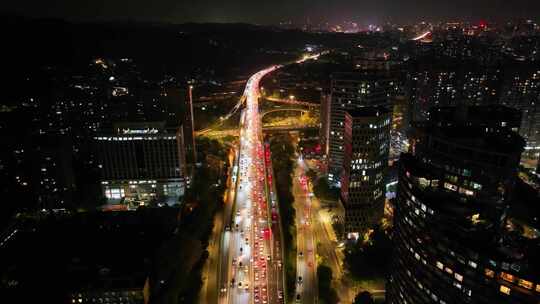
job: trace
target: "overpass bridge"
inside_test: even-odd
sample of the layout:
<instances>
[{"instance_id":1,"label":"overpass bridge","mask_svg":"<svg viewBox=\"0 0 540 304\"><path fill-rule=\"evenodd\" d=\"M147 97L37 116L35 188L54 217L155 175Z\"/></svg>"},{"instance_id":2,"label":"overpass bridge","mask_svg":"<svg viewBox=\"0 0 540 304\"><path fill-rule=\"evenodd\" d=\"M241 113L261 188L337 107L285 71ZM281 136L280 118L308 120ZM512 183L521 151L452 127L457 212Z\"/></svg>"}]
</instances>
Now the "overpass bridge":
<instances>
[{"instance_id":1,"label":"overpass bridge","mask_svg":"<svg viewBox=\"0 0 540 304\"><path fill-rule=\"evenodd\" d=\"M299 105L303 106L319 108L320 104L318 103L306 101L301 101L291 98L288 99L271 97L264 97L264 100L267 101L277 103L293 105Z\"/></svg>"},{"instance_id":2,"label":"overpass bridge","mask_svg":"<svg viewBox=\"0 0 540 304\"><path fill-rule=\"evenodd\" d=\"M263 112L262 115L261 115L263 119L268 114L279 112L300 112L301 116L310 111L308 109L296 108L279 108L277 109L270 109Z\"/></svg>"},{"instance_id":3,"label":"overpass bridge","mask_svg":"<svg viewBox=\"0 0 540 304\"><path fill-rule=\"evenodd\" d=\"M293 125L273 126L269 126L263 127L263 132L266 133L277 133L281 132L300 131L318 130L320 125L309 124L305 124L307 125Z\"/></svg>"},{"instance_id":4,"label":"overpass bridge","mask_svg":"<svg viewBox=\"0 0 540 304\"><path fill-rule=\"evenodd\" d=\"M312 124L297 124L291 125L283 124L285 125L263 126L263 133L277 133L295 131L301 131L318 130L320 125ZM206 132L202 134L197 134L217 139L218 138L222 138L232 136L239 137L239 129L226 129L224 130L213 130Z\"/></svg>"}]
</instances>

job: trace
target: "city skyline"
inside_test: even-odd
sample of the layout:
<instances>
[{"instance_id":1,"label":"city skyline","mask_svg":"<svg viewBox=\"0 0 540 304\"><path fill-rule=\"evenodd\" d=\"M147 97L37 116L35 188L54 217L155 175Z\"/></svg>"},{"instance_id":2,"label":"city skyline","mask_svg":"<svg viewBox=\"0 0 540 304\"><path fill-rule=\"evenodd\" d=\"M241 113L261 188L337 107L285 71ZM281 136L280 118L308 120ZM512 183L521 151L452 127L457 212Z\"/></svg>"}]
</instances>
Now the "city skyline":
<instances>
[{"instance_id":1,"label":"city skyline","mask_svg":"<svg viewBox=\"0 0 540 304\"><path fill-rule=\"evenodd\" d=\"M522 8L533 14L538 4L527 3L500 13L514 16L498 24L492 11L508 7L497 2L445 3L438 1L364 2L283 1L275 3L201 1L180 15L186 3L160 2L150 7L135 1L72 3L57 0L52 7L30 6L24 15L63 16L66 20L8 16L0 21L7 30L3 89L0 93L0 249L0 299L16 298L20 303L211 304L527 304L540 303L540 165L540 25L533 20L520 18ZM403 18L420 13L434 22L377 23L399 9ZM488 17L471 21L445 22L441 10L452 16L465 8L475 17L480 8ZM168 23L170 18L279 24L263 27L245 23ZM323 11L335 24L320 23L315 16ZM361 17L361 7L369 25L344 20ZM130 22L115 22L120 15ZM273 21L290 17L297 21Z\"/></svg>"},{"instance_id":2,"label":"city skyline","mask_svg":"<svg viewBox=\"0 0 540 304\"><path fill-rule=\"evenodd\" d=\"M129 21L179 23L191 22L244 23L275 25L285 22L292 22L296 24L355 22L361 25L392 23L406 23L424 21L462 21L478 22L485 20L501 22L518 18L534 20L540 12L540 5L537 1L523 0L509 2L500 0L494 1L482 0L470 1L460 0L451 2L438 0L394 1L389 0L377 1L372 0L354 1L350 0L330 1L321 0L307 1L302 0L288 1L252 1L244 0L226 1L210 0L193 3L169 0L154 1L151 6L147 2L122 0L112 1L92 1L83 3L79 1L57 0L49 2L26 0L24 1L12 1L4 4L0 12L38 18L59 18L74 21L100 22L113 21Z\"/></svg>"}]
</instances>

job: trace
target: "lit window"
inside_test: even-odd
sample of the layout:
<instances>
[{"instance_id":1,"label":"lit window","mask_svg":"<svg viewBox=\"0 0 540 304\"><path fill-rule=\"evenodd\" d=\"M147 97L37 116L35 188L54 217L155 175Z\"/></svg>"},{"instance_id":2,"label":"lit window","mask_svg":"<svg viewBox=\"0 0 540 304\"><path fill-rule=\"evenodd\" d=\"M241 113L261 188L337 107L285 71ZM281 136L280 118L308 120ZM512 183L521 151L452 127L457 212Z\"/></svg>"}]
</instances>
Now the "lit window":
<instances>
[{"instance_id":1,"label":"lit window","mask_svg":"<svg viewBox=\"0 0 540 304\"><path fill-rule=\"evenodd\" d=\"M503 272L501 274L501 278L506 281L511 282L515 281L514 280L514 276L510 274Z\"/></svg>"},{"instance_id":2,"label":"lit window","mask_svg":"<svg viewBox=\"0 0 540 304\"><path fill-rule=\"evenodd\" d=\"M437 261L436 264L437 268L441 269L442 271L444 267L444 266L441 262Z\"/></svg>"},{"instance_id":3,"label":"lit window","mask_svg":"<svg viewBox=\"0 0 540 304\"><path fill-rule=\"evenodd\" d=\"M528 289L532 289L533 287L533 283L529 281L521 279L520 279L518 283L521 286Z\"/></svg>"},{"instance_id":4,"label":"lit window","mask_svg":"<svg viewBox=\"0 0 540 304\"><path fill-rule=\"evenodd\" d=\"M477 268L477 263L473 261L469 261L468 263L470 267L471 266L473 268Z\"/></svg>"},{"instance_id":5,"label":"lit window","mask_svg":"<svg viewBox=\"0 0 540 304\"><path fill-rule=\"evenodd\" d=\"M455 273L454 275L455 279L461 282L463 281L463 276L458 273Z\"/></svg>"},{"instance_id":6,"label":"lit window","mask_svg":"<svg viewBox=\"0 0 540 304\"><path fill-rule=\"evenodd\" d=\"M452 274L453 274L453 270L451 268L447 267L446 266L445 270L447 273Z\"/></svg>"},{"instance_id":7,"label":"lit window","mask_svg":"<svg viewBox=\"0 0 540 304\"><path fill-rule=\"evenodd\" d=\"M500 292L505 294L510 295L510 293L511 289L509 287L502 285L500 287Z\"/></svg>"},{"instance_id":8,"label":"lit window","mask_svg":"<svg viewBox=\"0 0 540 304\"><path fill-rule=\"evenodd\" d=\"M485 271L485 275L490 278L493 278L495 274L494 271L491 270L486 268Z\"/></svg>"}]
</instances>

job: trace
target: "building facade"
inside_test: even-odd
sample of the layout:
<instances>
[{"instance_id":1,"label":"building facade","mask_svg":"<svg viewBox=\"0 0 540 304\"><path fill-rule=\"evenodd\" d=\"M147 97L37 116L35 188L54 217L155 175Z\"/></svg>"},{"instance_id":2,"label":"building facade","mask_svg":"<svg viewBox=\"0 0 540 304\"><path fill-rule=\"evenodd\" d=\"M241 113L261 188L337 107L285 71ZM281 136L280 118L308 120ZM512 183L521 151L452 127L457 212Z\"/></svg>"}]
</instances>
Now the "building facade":
<instances>
[{"instance_id":1,"label":"building facade","mask_svg":"<svg viewBox=\"0 0 540 304\"><path fill-rule=\"evenodd\" d=\"M346 111L368 106L388 106L389 100L389 93L393 82L385 74L378 71L361 71L363 72L345 73L337 73L332 75L331 88L330 121L329 131L328 164L328 181L334 186L341 187L341 173L343 166L344 157L345 115Z\"/></svg>"},{"instance_id":2,"label":"building facade","mask_svg":"<svg viewBox=\"0 0 540 304\"><path fill-rule=\"evenodd\" d=\"M108 134L102 134L95 137L102 173L102 187L105 197L111 202L125 201L128 205L136 202L143 203L157 200L171 204L177 203L179 197L183 195L186 183L186 169L184 136L182 127L167 129L164 122L147 122L143 123L129 123L115 124L114 131Z\"/></svg>"},{"instance_id":3,"label":"building facade","mask_svg":"<svg viewBox=\"0 0 540 304\"><path fill-rule=\"evenodd\" d=\"M518 232L509 230L506 220L517 177L517 170L524 143L518 134L505 127L489 127L471 124L466 120L456 120L451 124L439 124L429 122L417 128L412 153L402 154L400 161L398 191L395 205L393 241L395 245L387 297L388 303L537 303L540 299L540 277L535 255L538 251L538 243L522 237ZM501 125L502 121L493 125Z\"/></svg>"},{"instance_id":4,"label":"building facade","mask_svg":"<svg viewBox=\"0 0 540 304\"><path fill-rule=\"evenodd\" d=\"M319 139L321 150L325 157L328 157L329 151L328 152L329 146L330 120L331 98L330 94L321 93L321 98L320 121L321 126L320 128Z\"/></svg>"},{"instance_id":5,"label":"building facade","mask_svg":"<svg viewBox=\"0 0 540 304\"><path fill-rule=\"evenodd\" d=\"M456 66L443 60L434 66L430 63L425 66L420 66L417 70L409 71L406 78L406 85L407 97L410 103L408 119L411 121L424 121L428 119L428 113L432 107L455 106L459 104L470 105L477 105L498 104L500 95L502 82L501 71L495 67L474 65L470 66Z\"/></svg>"},{"instance_id":6,"label":"building facade","mask_svg":"<svg viewBox=\"0 0 540 304\"><path fill-rule=\"evenodd\" d=\"M186 145L186 159L189 163L193 164L197 162L197 155L195 143L194 125L193 104L193 97L192 92L194 87L190 85L188 89L188 95L185 101L185 111L183 125L183 131L185 139L184 142Z\"/></svg>"},{"instance_id":7,"label":"building facade","mask_svg":"<svg viewBox=\"0 0 540 304\"><path fill-rule=\"evenodd\" d=\"M501 103L508 106L518 109L522 112L522 120L520 129L520 133L526 141L525 152L538 155L540 152L540 70L529 74L517 73L512 79L508 80L504 88L501 98Z\"/></svg>"},{"instance_id":8,"label":"building facade","mask_svg":"<svg viewBox=\"0 0 540 304\"><path fill-rule=\"evenodd\" d=\"M383 215L385 199L385 181L388 165L390 138L391 112L383 107L366 107L348 111L345 114L344 135L344 152L343 173L341 177L341 199L345 210L344 225L347 238L352 239L358 239L359 235L379 223Z\"/></svg>"}]
</instances>

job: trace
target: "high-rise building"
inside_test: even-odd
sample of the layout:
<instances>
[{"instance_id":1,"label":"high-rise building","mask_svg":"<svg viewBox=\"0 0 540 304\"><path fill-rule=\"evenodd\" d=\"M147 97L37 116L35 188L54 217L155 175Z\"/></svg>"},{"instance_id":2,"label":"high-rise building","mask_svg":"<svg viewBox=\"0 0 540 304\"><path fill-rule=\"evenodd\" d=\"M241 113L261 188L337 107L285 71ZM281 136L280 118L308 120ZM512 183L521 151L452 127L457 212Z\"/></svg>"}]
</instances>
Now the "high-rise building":
<instances>
[{"instance_id":1,"label":"high-rise building","mask_svg":"<svg viewBox=\"0 0 540 304\"><path fill-rule=\"evenodd\" d=\"M350 110L345 113L344 135L344 154L343 171L341 185L341 199L345 210L344 231L349 239L358 239L359 234L376 225L382 219L385 199L385 180L388 163L390 139L391 112L384 107L364 107L354 110Z\"/></svg>"},{"instance_id":2,"label":"high-rise building","mask_svg":"<svg viewBox=\"0 0 540 304\"><path fill-rule=\"evenodd\" d=\"M321 150L325 157L329 157L328 156L330 125L330 119L331 99L331 95L329 94L322 93L321 96L320 120L321 128L320 127L319 141L321 146Z\"/></svg>"},{"instance_id":3,"label":"high-rise building","mask_svg":"<svg viewBox=\"0 0 540 304\"><path fill-rule=\"evenodd\" d=\"M421 65L417 70L409 72L407 76L407 96L410 103L409 110L409 121L423 121L427 119L427 115L432 107L453 106L460 104L471 105L478 105L497 104L499 98L502 82L501 70L495 67L474 65L472 66L456 66L443 60L435 66L430 62L426 65Z\"/></svg>"},{"instance_id":4,"label":"high-rise building","mask_svg":"<svg viewBox=\"0 0 540 304\"><path fill-rule=\"evenodd\" d=\"M197 162L197 155L195 143L194 125L193 106L193 94L192 96L193 86L189 85L188 95L185 101L185 111L183 125L183 132L185 137L184 141L186 145L186 158L188 162L192 164Z\"/></svg>"},{"instance_id":5,"label":"high-rise building","mask_svg":"<svg viewBox=\"0 0 540 304\"><path fill-rule=\"evenodd\" d=\"M539 303L540 279L537 259L538 243L509 228L506 221L517 177L517 170L524 144L522 138L503 124L514 116L511 111L510 118L502 117L499 123L476 124L465 115L458 115L450 125L449 120L441 124L429 121L417 127L412 153L402 154L400 161L398 191L395 206L393 240L395 246L387 296L388 303L479 303Z\"/></svg>"},{"instance_id":6,"label":"high-rise building","mask_svg":"<svg viewBox=\"0 0 540 304\"><path fill-rule=\"evenodd\" d=\"M508 106L516 108L522 112L522 121L520 131L526 142L525 152L540 153L540 71L536 71L531 73L518 73L511 79L507 83L504 87L503 93L501 97L501 103Z\"/></svg>"},{"instance_id":7,"label":"high-rise building","mask_svg":"<svg viewBox=\"0 0 540 304\"><path fill-rule=\"evenodd\" d=\"M184 138L182 126L173 128L167 128L164 122L143 122L139 123L119 123L114 125L114 129L108 133L103 133L95 137L96 144L102 172L102 187L105 197L111 202L117 202L122 200L127 203L143 203L155 201L173 204L177 202L179 197L183 195L186 183L186 167Z\"/></svg>"},{"instance_id":8,"label":"high-rise building","mask_svg":"<svg viewBox=\"0 0 540 304\"><path fill-rule=\"evenodd\" d=\"M29 161L34 169L32 173L32 185L37 196L38 202L41 208L65 208L72 200L73 193L75 189L75 177L73 165L73 155L72 142L70 138L62 134L52 135L37 136L33 138L35 145L31 152L32 159Z\"/></svg>"},{"instance_id":9,"label":"high-rise building","mask_svg":"<svg viewBox=\"0 0 540 304\"><path fill-rule=\"evenodd\" d=\"M489 128L491 130L502 128L508 129L514 132L519 132L521 121L521 112L516 109L501 105L471 106L467 106L462 104L462 105L454 107L438 107L431 109L428 116L430 123L439 126L449 126L463 124L474 126Z\"/></svg>"},{"instance_id":10,"label":"high-rise building","mask_svg":"<svg viewBox=\"0 0 540 304\"><path fill-rule=\"evenodd\" d=\"M344 142L345 112L347 111L369 106L388 106L392 81L386 74L379 71L360 71L362 72L342 73L337 73L332 75L331 86L330 124L329 138L328 179L331 184L338 187L341 187L341 172L343 167L344 153Z\"/></svg>"}]
</instances>

